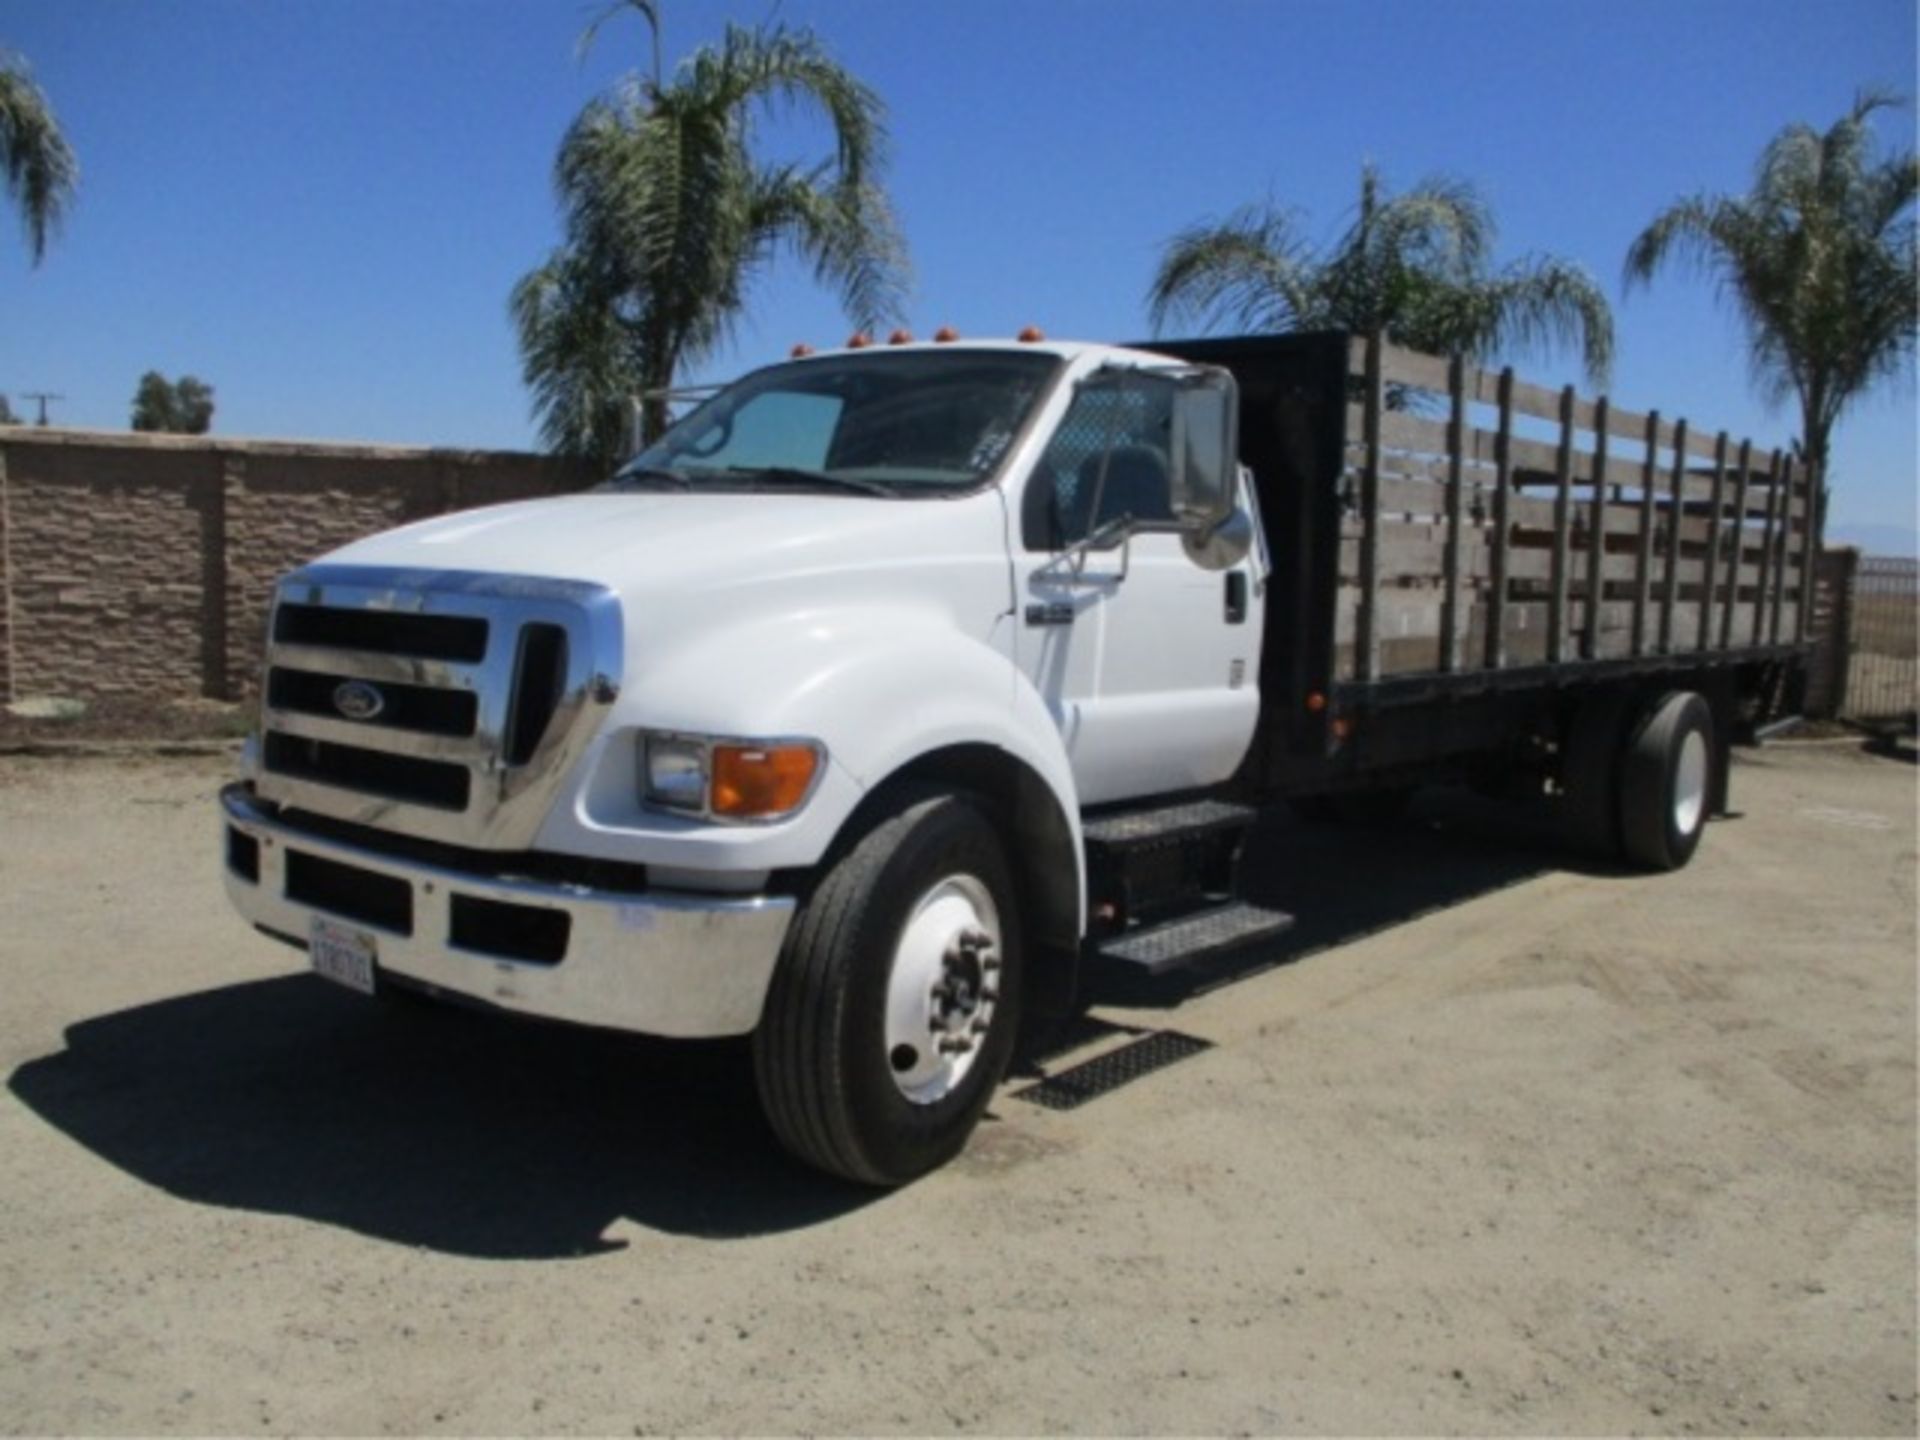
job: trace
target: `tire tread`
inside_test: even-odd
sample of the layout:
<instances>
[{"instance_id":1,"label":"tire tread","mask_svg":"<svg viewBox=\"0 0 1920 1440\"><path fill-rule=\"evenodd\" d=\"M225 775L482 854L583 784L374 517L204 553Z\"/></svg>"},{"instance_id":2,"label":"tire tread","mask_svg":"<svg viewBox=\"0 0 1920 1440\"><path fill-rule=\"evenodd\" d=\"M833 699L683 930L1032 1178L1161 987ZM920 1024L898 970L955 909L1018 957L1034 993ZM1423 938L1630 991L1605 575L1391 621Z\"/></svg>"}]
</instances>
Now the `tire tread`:
<instances>
[{"instance_id":1,"label":"tire tread","mask_svg":"<svg viewBox=\"0 0 1920 1440\"><path fill-rule=\"evenodd\" d=\"M825 864L825 872L801 907L776 970L753 1046L756 1082L767 1119L784 1146L816 1167L860 1183L879 1185L898 1183L866 1151L855 1133L837 1050L843 1042L848 986L844 971L861 947L860 928L868 917L881 872L909 835L943 804L967 804L947 791L916 787L895 796L896 808Z\"/></svg>"}]
</instances>

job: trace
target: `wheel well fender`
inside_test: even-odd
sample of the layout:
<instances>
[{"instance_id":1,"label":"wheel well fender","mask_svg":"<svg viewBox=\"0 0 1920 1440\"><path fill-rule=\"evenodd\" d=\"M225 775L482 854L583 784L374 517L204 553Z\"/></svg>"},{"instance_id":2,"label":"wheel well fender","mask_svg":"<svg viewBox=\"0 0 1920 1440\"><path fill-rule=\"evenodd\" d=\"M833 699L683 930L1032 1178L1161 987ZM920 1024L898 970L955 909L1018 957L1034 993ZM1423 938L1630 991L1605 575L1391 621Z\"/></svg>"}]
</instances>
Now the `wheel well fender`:
<instances>
[{"instance_id":1,"label":"wheel well fender","mask_svg":"<svg viewBox=\"0 0 1920 1440\"><path fill-rule=\"evenodd\" d=\"M969 742L948 745L922 753L894 770L868 793L842 830L848 842L890 811L899 793L936 788L963 793L976 802L999 834L1016 880L1029 953L1030 1000L1039 1014L1060 1014L1070 1007L1076 986L1079 946L1085 923L1084 863L1077 814L1067 808L1053 786L1035 767L997 745Z\"/></svg>"}]
</instances>

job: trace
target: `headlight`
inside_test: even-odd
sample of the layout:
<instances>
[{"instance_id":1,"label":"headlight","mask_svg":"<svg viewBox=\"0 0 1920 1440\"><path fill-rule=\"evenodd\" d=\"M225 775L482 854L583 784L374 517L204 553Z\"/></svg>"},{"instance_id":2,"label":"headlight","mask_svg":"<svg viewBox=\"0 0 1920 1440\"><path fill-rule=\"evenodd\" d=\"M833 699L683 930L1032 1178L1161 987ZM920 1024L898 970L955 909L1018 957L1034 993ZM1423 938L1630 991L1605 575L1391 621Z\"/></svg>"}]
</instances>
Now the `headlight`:
<instances>
[{"instance_id":1,"label":"headlight","mask_svg":"<svg viewBox=\"0 0 1920 1440\"><path fill-rule=\"evenodd\" d=\"M824 763L824 749L814 741L790 739L759 741L648 733L643 738L643 790L646 803L681 813L733 820L768 820L781 818L799 809L810 795Z\"/></svg>"},{"instance_id":2,"label":"headlight","mask_svg":"<svg viewBox=\"0 0 1920 1440\"><path fill-rule=\"evenodd\" d=\"M700 812L706 805L708 750L707 741L678 736L650 735L645 738L645 797L648 802L668 808Z\"/></svg>"}]
</instances>

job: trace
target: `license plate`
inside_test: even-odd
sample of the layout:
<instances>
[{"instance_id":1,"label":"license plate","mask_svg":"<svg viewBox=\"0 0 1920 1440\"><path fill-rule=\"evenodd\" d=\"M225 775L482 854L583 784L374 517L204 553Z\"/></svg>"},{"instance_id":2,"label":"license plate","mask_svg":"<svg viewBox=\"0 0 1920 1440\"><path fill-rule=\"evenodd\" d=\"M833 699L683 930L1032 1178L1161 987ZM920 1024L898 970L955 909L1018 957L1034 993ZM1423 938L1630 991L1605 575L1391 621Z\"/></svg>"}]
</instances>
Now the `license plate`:
<instances>
[{"instance_id":1,"label":"license plate","mask_svg":"<svg viewBox=\"0 0 1920 1440\"><path fill-rule=\"evenodd\" d=\"M324 977L370 996L375 991L376 943L374 935L332 921L316 918L311 923L309 952L313 970Z\"/></svg>"}]
</instances>

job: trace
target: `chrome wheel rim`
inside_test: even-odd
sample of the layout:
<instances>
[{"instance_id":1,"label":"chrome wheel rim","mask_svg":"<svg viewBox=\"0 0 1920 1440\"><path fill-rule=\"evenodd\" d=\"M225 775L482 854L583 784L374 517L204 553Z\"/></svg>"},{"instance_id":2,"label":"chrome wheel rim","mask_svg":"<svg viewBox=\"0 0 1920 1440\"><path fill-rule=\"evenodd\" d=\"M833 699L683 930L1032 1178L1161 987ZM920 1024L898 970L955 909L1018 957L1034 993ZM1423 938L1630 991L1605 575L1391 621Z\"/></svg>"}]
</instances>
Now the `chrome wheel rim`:
<instances>
[{"instance_id":1,"label":"chrome wheel rim","mask_svg":"<svg viewBox=\"0 0 1920 1440\"><path fill-rule=\"evenodd\" d=\"M1708 747L1705 737L1697 730L1691 730L1683 739L1676 768L1673 789L1673 819L1676 831L1683 836L1692 834L1701 821L1704 812L1708 769Z\"/></svg>"},{"instance_id":2,"label":"chrome wheel rim","mask_svg":"<svg viewBox=\"0 0 1920 1440\"><path fill-rule=\"evenodd\" d=\"M985 884L972 875L947 876L927 890L913 906L896 942L888 983L885 1036L887 1067L898 1090L909 1102L920 1105L936 1104L959 1086L978 1061L991 1031L998 1002L1002 933L997 907Z\"/></svg>"}]
</instances>

